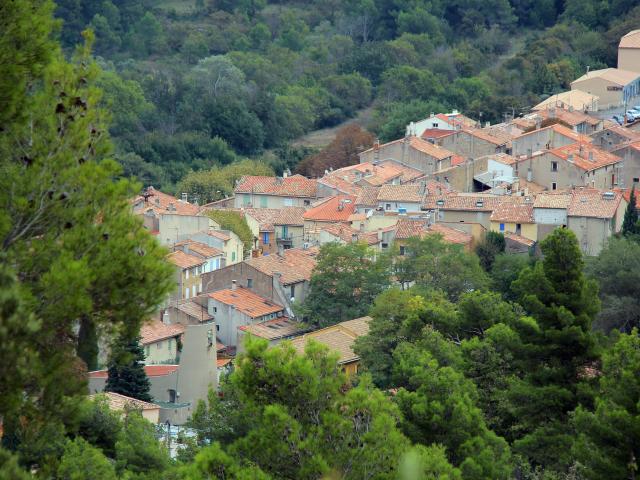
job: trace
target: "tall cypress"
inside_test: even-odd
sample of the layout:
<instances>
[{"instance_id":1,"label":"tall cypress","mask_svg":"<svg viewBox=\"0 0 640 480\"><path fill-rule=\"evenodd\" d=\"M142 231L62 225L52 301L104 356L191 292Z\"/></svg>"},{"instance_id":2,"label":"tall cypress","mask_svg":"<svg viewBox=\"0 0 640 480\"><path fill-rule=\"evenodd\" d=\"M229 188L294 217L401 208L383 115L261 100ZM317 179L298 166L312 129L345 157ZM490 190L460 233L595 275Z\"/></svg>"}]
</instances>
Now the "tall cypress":
<instances>
[{"instance_id":1,"label":"tall cypress","mask_svg":"<svg viewBox=\"0 0 640 480\"><path fill-rule=\"evenodd\" d=\"M625 212L622 228L622 233L625 235L629 235L640 234L640 227L638 223L639 218L636 203L635 186L633 186L630 193L630 199Z\"/></svg>"},{"instance_id":2,"label":"tall cypress","mask_svg":"<svg viewBox=\"0 0 640 480\"><path fill-rule=\"evenodd\" d=\"M144 368L145 355L142 347L140 344L140 337L136 337L132 339L123 339L115 346L109 363L108 374L105 391L117 393L144 401L151 402L152 398L150 394L150 384Z\"/></svg>"}]
</instances>

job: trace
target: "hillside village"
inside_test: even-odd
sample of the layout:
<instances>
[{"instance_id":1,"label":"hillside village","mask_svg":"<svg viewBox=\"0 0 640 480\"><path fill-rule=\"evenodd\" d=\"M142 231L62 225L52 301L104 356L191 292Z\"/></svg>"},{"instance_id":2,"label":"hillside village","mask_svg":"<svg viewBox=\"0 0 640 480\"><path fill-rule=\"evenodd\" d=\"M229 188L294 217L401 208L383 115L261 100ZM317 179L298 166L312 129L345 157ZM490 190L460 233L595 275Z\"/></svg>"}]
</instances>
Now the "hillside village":
<instances>
[{"instance_id":1,"label":"hillside village","mask_svg":"<svg viewBox=\"0 0 640 480\"><path fill-rule=\"evenodd\" d=\"M360 163L330 171L315 179L286 173L282 177L244 176L237 182L232 197L206 205L190 204L187 193L178 199L149 186L132 203L134 213L143 218L144 226L171 252L165 259L175 268L175 290L141 332L153 399L161 406L159 420L184 424L198 400L206 399L207 385L216 385L224 373L230 371L247 335L264 338L271 346L290 339L299 347L309 337L340 353L341 366L349 375L358 372L358 357L351 349L356 337L367 333L367 318L350 320L315 332L295 310L306 298L320 247L328 243L365 243L375 255L395 249L403 256L409 238L435 235L472 253L490 231L504 235L506 252L513 255L540 256L539 243L558 227L574 231L584 256L597 256L610 238L620 233L632 188L640 186L640 123L619 124L596 115L603 109L627 104L635 98L640 104L640 63L628 60L640 56L640 30L629 33L620 42L620 65L637 71L609 69L590 72L574 82L576 88L548 99L533 108L531 113L500 124L483 125L459 112L432 113L407 125L405 137L381 145L379 141L359 155ZM254 244L248 249L233 231L221 229L206 213L212 210L226 210L242 216L251 230ZM105 370L89 373L91 393L104 389ZM613 74L627 83L615 83Z\"/></svg>"}]
</instances>

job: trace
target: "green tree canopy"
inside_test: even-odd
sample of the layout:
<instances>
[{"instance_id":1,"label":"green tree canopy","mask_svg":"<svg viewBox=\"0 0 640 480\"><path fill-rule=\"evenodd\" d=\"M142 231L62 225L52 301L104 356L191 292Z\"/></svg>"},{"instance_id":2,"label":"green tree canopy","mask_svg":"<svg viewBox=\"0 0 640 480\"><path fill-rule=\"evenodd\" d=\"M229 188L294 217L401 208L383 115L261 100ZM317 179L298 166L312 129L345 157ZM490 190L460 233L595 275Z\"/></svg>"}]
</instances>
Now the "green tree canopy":
<instances>
[{"instance_id":1,"label":"green tree canopy","mask_svg":"<svg viewBox=\"0 0 640 480\"><path fill-rule=\"evenodd\" d=\"M108 376L105 387L105 391L117 393L144 401L151 402L152 398L149 392L150 388L150 384L144 368L144 361L145 357L143 349L140 343L140 336L132 338L122 338L119 343L115 345L111 354L108 371Z\"/></svg>"}]
</instances>

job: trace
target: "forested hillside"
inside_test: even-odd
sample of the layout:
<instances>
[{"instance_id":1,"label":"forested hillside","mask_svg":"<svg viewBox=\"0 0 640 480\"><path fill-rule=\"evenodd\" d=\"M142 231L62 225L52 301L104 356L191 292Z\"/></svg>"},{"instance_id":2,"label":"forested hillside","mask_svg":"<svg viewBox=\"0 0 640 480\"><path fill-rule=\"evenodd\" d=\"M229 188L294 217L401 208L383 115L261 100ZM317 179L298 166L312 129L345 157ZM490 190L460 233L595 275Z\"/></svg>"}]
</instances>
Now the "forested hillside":
<instances>
[{"instance_id":1,"label":"forested hillside","mask_svg":"<svg viewBox=\"0 0 640 480\"><path fill-rule=\"evenodd\" d=\"M640 23L640 0L325 0L291 1L241 0L110 0L92 2L59 0L56 15L63 20L60 36L65 49L70 52L80 40L81 31L90 26L96 33L95 53L103 70L99 83L113 116L110 129L126 174L138 176L142 182L170 189L191 170L202 170L234 162L240 156L250 156L268 163L278 172L293 166L312 151L289 147L291 140L313 129L336 125L370 104L376 108L373 125L368 126L385 141L403 134L406 123L434 112L456 108L471 117L485 121L500 122L505 114L516 115L545 96L564 89L589 66L593 69L615 64L618 37Z\"/></svg>"}]
</instances>

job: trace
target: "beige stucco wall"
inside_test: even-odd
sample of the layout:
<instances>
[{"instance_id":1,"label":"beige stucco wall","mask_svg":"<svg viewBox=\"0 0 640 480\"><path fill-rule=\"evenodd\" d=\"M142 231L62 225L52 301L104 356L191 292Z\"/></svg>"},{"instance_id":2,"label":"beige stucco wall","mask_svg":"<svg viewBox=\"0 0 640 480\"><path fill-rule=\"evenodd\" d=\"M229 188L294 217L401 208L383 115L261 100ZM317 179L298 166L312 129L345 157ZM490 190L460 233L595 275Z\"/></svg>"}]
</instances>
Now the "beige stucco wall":
<instances>
[{"instance_id":1,"label":"beige stucco wall","mask_svg":"<svg viewBox=\"0 0 640 480\"><path fill-rule=\"evenodd\" d=\"M534 241L537 241L537 231L538 229L536 224L528 224L524 223L526 224L521 224L521 230L518 234L523 237L527 238ZM491 221L490 230L495 232L510 233L517 233L517 223L504 223L505 228L503 232L500 229L500 222L495 222Z\"/></svg>"},{"instance_id":2,"label":"beige stucco wall","mask_svg":"<svg viewBox=\"0 0 640 480\"><path fill-rule=\"evenodd\" d=\"M475 158L496 153L505 151L505 146L501 147L469 134L463 131L458 131L453 134L441 138L435 141L443 147L453 152L466 158Z\"/></svg>"},{"instance_id":3,"label":"beige stucco wall","mask_svg":"<svg viewBox=\"0 0 640 480\"><path fill-rule=\"evenodd\" d=\"M530 180L551 190L553 181L557 184L557 189L567 188L573 186L588 186L596 188L607 189L612 188L612 176L614 173L614 166L609 165L589 172L586 172L570 162L548 152L519 162L518 171L518 176L523 179L528 180L528 170L531 169L531 176ZM552 171L551 163L555 161L558 165L557 171Z\"/></svg>"},{"instance_id":4,"label":"beige stucco wall","mask_svg":"<svg viewBox=\"0 0 640 480\"><path fill-rule=\"evenodd\" d=\"M455 223L473 223L482 225L486 229L490 229L490 221L491 211L470 211L448 210L444 210L440 209L437 221L439 223L449 223L451 227L456 228Z\"/></svg>"},{"instance_id":5,"label":"beige stucco wall","mask_svg":"<svg viewBox=\"0 0 640 480\"><path fill-rule=\"evenodd\" d=\"M578 81L574 81L571 85L571 90L580 90L595 95L599 97L599 105L600 109L606 109L615 106L619 106L623 104L622 90L608 90L608 87L613 88L619 88L619 85L599 77L594 77Z\"/></svg>"},{"instance_id":6,"label":"beige stucco wall","mask_svg":"<svg viewBox=\"0 0 640 480\"><path fill-rule=\"evenodd\" d=\"M580 247L584 254L593 256L599 253L607 240L613 233L611 220L607 219L580 217L568 217L568 227L576 234Z\"/></svg>"},{"instance_id":7,"label":"beige stucco wall","mask_svg":"<svg viewBox=\"0 0 640 480\"><path fill-rule=\"evenodd\" d=\"M159 224L159 233L157 237L159 242L163 245L172 245L178 241L186 235L209 230L209 228L219 228L219 225L211 219L205 216L199 216L181 215L164 213L160 215Z\"/></svg>"},{"instance_id":8,"label":"beige stucco wall","mask_svg":"<svg viewBox=\"0 0 640 480\"><path fill-rule=\"evenodd\" d=\"M373 150L368 151L360 154L360 163L371 162L377 159L381 161L390 159L415 168L426 174L431 174L436 171L451 167L451 159L449 158L440 161L433 157L410 147L407 143L402 141L389 145L381 147L377 155Z\"/></svg>"},{"instance_id":9,"label":"beige stucco wall","mask_svg":"<svg viewBox=\"0 0 640 480\"><path fill-rule=\"evenodd\" d=\"M449 184L452 189L461 192L474 192L474 176L487 171L488 167L488 157L482 157L436 172L432 177L437 181Z\"/></svg>"},{"instance_id":10,"label":"beige stucco wall","mask_svg":"<svg viewBox=\"0 0 640 480\"><path fill-rule=\"evenodd\" d=\"M550 128L546 128L531 132L516 138L512 140L512 156L528 155L529 150L533 153L537 151L562 147L576 142L575 140L558 133L554 130Z\"/></svg>"},{"instance_id":11,"label":"beige stucco wall","mask_svg":"<svg viewBox=\"0 0 640 480\"><path fill-rule=\"evenodd\" d=\"M167 339L144 345L145 357L145 364L149 365L158 364L174 364L178 353L177 348L177 340L174 336L173 338Z\"/></svg>"},{"instance_id":12,"label":"beige stucco wall","mask_svg":"<svg viewBox=\"0 0 640 480\"><path fill-rule=\"evenodd\" d=\"M640 72L640 48L618 48L618 69L625 70L635 72Z\"/></svg>"}]
</instances>

